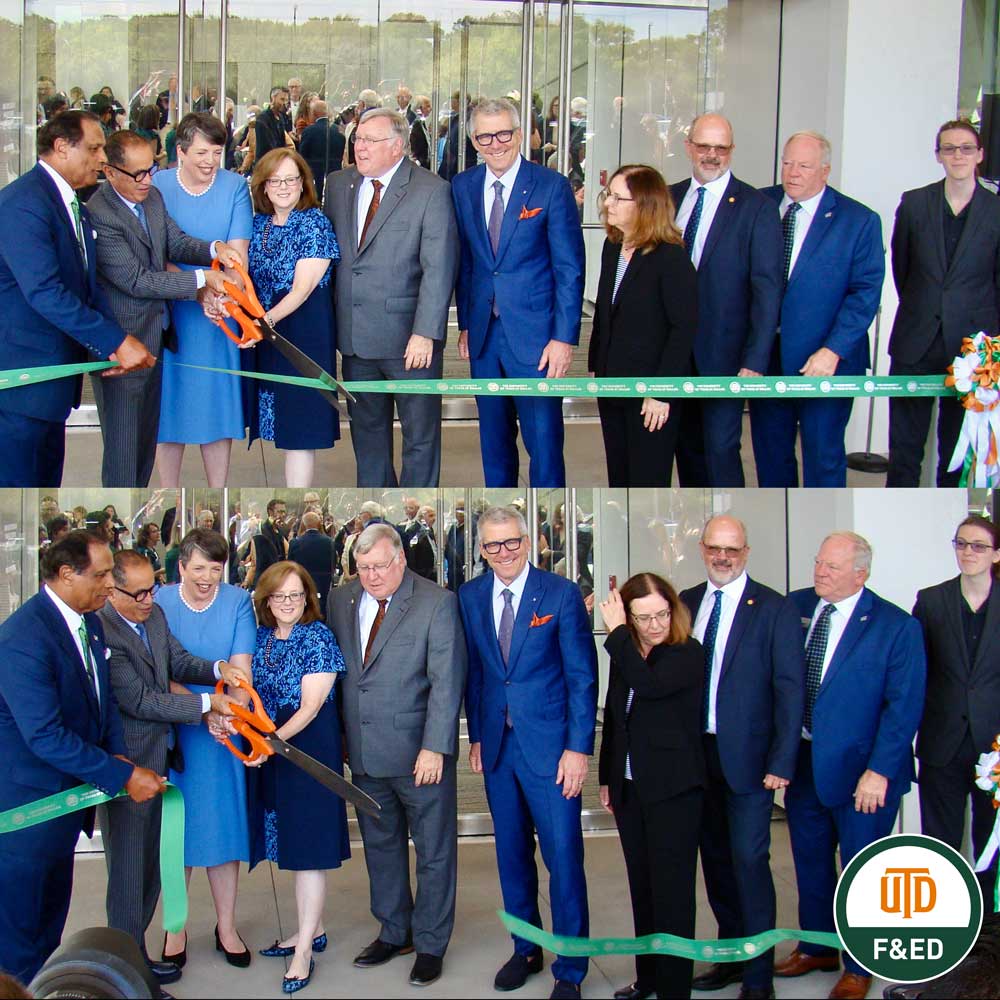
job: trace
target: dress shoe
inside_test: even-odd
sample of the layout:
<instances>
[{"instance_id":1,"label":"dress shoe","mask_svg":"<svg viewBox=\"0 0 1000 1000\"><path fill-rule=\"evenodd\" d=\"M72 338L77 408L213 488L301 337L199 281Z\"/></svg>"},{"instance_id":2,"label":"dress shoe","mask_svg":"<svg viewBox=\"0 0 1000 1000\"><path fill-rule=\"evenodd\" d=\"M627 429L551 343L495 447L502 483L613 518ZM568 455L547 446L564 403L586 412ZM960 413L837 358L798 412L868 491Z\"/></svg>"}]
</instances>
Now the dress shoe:
<instances>
[{"instance_id":1,"label":"dress shoe","mask_svg":"<svg viewBox=\"0 0 1000 1000\"><path fill-rule=\"evenodd\" d=\"M176 965L178 969L183 969L186 962L186 956L187 934L185 930L185 942L183 950L179 953L168 955L165 952L167 937L165 933L163 949L161 952L161 960Z\"/></svg>"},{"instance_id":2,"label":"dress shoe","mask_svg":"<svg viewBox=\"0 0 1000 1000\"><path fill-rule=\"evenodd\" d=\"M276 940L273 945L267 948L258 950L260 955L266 957L289 957L295 953L295 947L284 947L280 945L280 941ZM315 953L321 953L326 950L328 943L328 938L326 933L318 936L313 939L312 950Z\"/></svg>"},{"instance_id":3,"label":"dress shoe","mask_svg":"<svg viewBox=\"0 0 1000 1000\"><path fill-rule=\"evenodd\" d=\"M864 1000L867 996L871 982L872 976L848 972L844 972L834 987L828 995L829 1000Z\"/></svg>"},{"instance_id":4,"label":"dress shoe","mask_svg":"<svg viewBox=\"0 0 1000 1000\"><path fill-rule=\"evenodd\" d=\"M739 995L740 1000L775 1000L776 995L773 987L752 987L742 986Z\"/></svg>"},{"instance_id":5,"label":"dress shoe","mask_svg":"<svg viewBox=\"0 0 1000 1000\"><path fill-rule=\"evenodd\" d=\"M562 980L556 980L550 995L550 1000L580 1000L581 994L581 985Z\"/></svg>"},{"instance_id":6,"label":"dress shoe","mask_svg":"<svg viewBox=\"0 0 1000 1000\"><path fill-rule=\"evenodd\" d=\"M744 962L739 962L713 964L706 972L694 977L692 981L692 989L700 991L714 991L722 989L731 984L742 981Z\"/></svg>"},{"instance_id":7,"label":"dress shoe","mask_svg":"<svg viewBox=\"0 0 1000 1000\"><path fill-rule=\"evenodd\" d=\"M398 955L403 955L412 953L414 949L411 940L402 945L392 944L376 939L358 954L353 962L354 966L360 968L369 968L382 965Z\"/></svg>"},{"instance_id":8,"label":"dress shoe","mask_svg":"<svg viewBox=\"0 0 1000 1000\"><path fill-rule=\"evenodd\" d=\"M167 985L178 981L182 975L181 969L173 962L159 962L147 959L146 964L150 971L161 985Z\"/></svg>"},{"instance_id":9,"label":"dress shoe","mask_svg":"<svg viewBox=\"0 0 1000 1000\"><path fill-rule=\"evenodd\" d=\"M646 1000L655 994L655 988L645 988L640 986L638 982L633 982L627 986L616 990L613 995L614 1000Z\"/></svg>"},{"instance_id":10,"label":"dress shoe","mask_svg":"<svg viewBox=\"0 0 1000 1000\"><path fill-rule=\"evenodd\" d=\"M291 994L299 991L305 988L309 983L315 967L315 962L311 958L308 974L304 977L290 977L286 976L282 978L282 993Z\"/></svg>"},{"instance_id":11,"label":"dress shoe","mask_svg":"<svg viewBox=\"0 0 1000 1000\"><path fill-rule=\"evenodd\" d=\"M408 980L411 985L423 987L429 985L438 979L442 975L443 957L426 953L418 953Z\"/></svg>"},{"instance_id":12,"label":"dress shoe","mask_svg":"<svg viewBox=\"0 0 1000 1000\"><path fill-rule=\"evenodd\" d=\"M241 952L230 952L222 944L217 925L215 928L215 940L216 950L224 953L227 963L234 967L245 968L249 966L251 962L251 953L240 937L245 949Z\"/></svg>"},{"instance_id":13,"label":"dress shoe","mask_svg":"<svg viewBox=\"0 0 1000 1000\"><path fill-rule=\"evenodd\" d=\"M507 992L518 989L524 985L529 975L541 972L543 968L544 962L542 953L540 949L529 956L525 956L515 952L512 956L498 972L494 981L494 988L499 991Z\"/></svg>"},{"instance_id":14,"label":"dress shoe","mask_svg":"<svg viewBox=\"0 0 1000 1000\"><path fill-rule=\"evenodd\" d=\"M919 1000L923 992L927 990L930 985L930 982L918 982L920 983L897 984L891 984L885 987L883 991L883 996L884 1000Z\"/></svg>"},{"instance_id":15,"label":"dress shoe","mask_svg":"<svg viewBox=\"0 0 1000 1000\"><path fill-rule=\"evenodd\" d=\"M778 977L791 978L801 976L813 971L839 971L839 957L835 955L829 955L815 956L804 953L796 949L791 952L786 958L775 964L774 969L774 975Z\"/></svg>"}]
</instances>

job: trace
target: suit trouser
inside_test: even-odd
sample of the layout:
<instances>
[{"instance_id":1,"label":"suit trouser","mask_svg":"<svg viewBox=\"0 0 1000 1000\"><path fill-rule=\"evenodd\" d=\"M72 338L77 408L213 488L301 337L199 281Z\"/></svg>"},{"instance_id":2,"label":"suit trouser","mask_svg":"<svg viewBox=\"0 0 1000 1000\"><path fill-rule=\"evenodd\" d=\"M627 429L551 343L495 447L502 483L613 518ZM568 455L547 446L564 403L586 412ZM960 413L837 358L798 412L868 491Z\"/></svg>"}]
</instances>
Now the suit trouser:
<instances>
[{"instance_id":1,"label":"suit trouser","mask_svg":"<svg viewBox=\"0 0 1000 1000\"><path fill-rule=\"evenodd\" d=\"M56 487L61 484L65 451L65 425L63 421L42 420L0 408L0 487ZM15 388L7 392L17 392Z\"/></svg>"},{"instance_id":2,"label":"suit trouser","mask_svg":"<svg viewBox=\"0 0 1000 1000\"><path fill-rule=\"evenodd\" d=\"M441 396L434 394L425 395L357 392L355 403L348 402L351 424L352 443L356 458L357 487L437 487L440 477L441 451ZM407 380L440 378L443 370L443 347L435 346L430 368L406 370L403 358L367 359L352 355L342 355L342 373L345 381ZM394 403L399 415L402 434L402 465L398 479L394 465L393 410Z\"/></svg>"},{"instance_id":3,"label":"suit trouser","mask_svg":"<svg viewBox=\"0 0 1000 1000\"><path fill-rule=\"evenodd\" d=\"M666 933L691 939L695 935L698 834L702 808L702 789L694 788L668 799L650 803L641 802L632 781L625 781L621 802L615 804L615 814L628 875L636 937L657 933ZM660 998L690 997L693 971L693 960L669 956L637 955L636 960L636 982L647 992L654 989Z\"/></svg>"},{"instance_id":4,"label":"suit trouser","mask_svg":"<svg viewBox=\"0 0 1000 1000\"><path fill-rule=\"evenodd\" d=\"M519 455L517 444L518 422L529 457L529 484L540 487L564 487L566 481L563 451L564 433L561 398L522 396L476 396L485 483L487 487L514 487L518 485ZM471 360L471 376L477 379L508 378L539 378L543 373L538 371L537 364L524 364L516 360L500 317L492 317L481 354Z\"/></svg>"},{"instance_id":5,"label":"suit trouser","mask_svg":"<svg viewBox=\"0 0 1000 1000\"><path fill-rule=\"evenodd\" d=\"M716 735L706 734L703 738L706 754L708 781L704 802L700 840L702 864L709 902L718 923L719 939L750 936L776 927L776 896L770 865L770 826L774 793L762 787L746 793L735 793L727 783L721 766ZM773 948L744 964L743 985L752 988L770 987L772 980Z\"/></svg>"},{"instance_id":6,"label":"suit trouser","mask_svg":"<svg viewBox=\"0 0 1000 1000\"><path fill-rule=\"evenodd\" d=\"M922 462L935 399L931 397L908 398L893 397L889 399L889 463L886 487L919 487ZM936 482L938 487L957 487L961 474L961 468L949 473L948 468L960 431L965 411L955 394L939 398L939 410L937 431L938 455ZM890 375L912 375L943 374L953 358L949 357L939 334L922 358L910 364L891 360Z\"/></svg>"},{"instance_id":7,"label":"suit trouser","mask_svg":"<svg viewBox=\"0 0 1000 1000\"><path fill-rule=\"evenodd\" d=\"M91 379L102 431L103 451L101 478L103 487L145 488L149 483L155 462L161 400L162 367L159 363L151 369L110 378L93 375Z\"/></svg>"},{"instance_id":8,"label":"suit trouser","mask_svg":"<svg viewBox=\"0 0 1000 1000\"><path fill-rule=\"evenodd\" d=\"M642 400L597 398L610 487L659 487L671 485L675 450L682 418L680 400L672 400L670 413L664 427L652 432L645 428L641 414Z\"/></svg>"},{"instance_id":9,"label":"suit trouser","mask_svg":"<svg viewBox=\"0 0 1000 1000\"><path fill-rule=\"evenodd\" d=\"M744 404L743 399L687 400L683 403L677 453L678 478L681 487L702 487L743 488L745 484L741 453L742 424Z\"/></svg>"},{"instance_id":10,"label":"suit trouser","mask_svg":"<svg viewBox=\"0 0 1000 1000\"><path fill-rule=\"evenodd\" d=\"M500 751L493 770L485 772L485 788L494 826L495 847L504 906L507 912L537 927L542 927L538 903L538 875L535 857L535 833L550 879L550 898L553 932L558 935L585 937L589 935L589 916L581 823L581 796L565 799L553 773L543 776L536 774L526 759L513 728L505 728ZM554 979L580 984L586 975L589 962L586 958L558 956L552 966ZM540 951L536 946L514 935L515 953L527 956Z\"/></svg>"},{"instance_id":11,"label":"suit trouser","mask_svg":"<svg viewBox=\"0 0 1000 1000\"><path fill-rule=\"evenodd\" d=\"M841 867L845 868L852 858L866 846L892 833L902 794L890 783L885 806L870 814L856 812L853 799L833 807L822 805L815 790L812 761L812 743L802 739L794 779L784 793L799 899L798 915L800 927L807 930L835 932L833 900L837 881L835 854L839 843ZM833 949L800 941L796 946L799 951L812 956L834 954ZM867 976L867 972L844 951L843 962L846 971Z\"/></svg>"},{"instance_id":12,"label":"suit trouser","mask_svg":"<svg viewBox=\"0 0 1000 1000\"><path fill-rule=\"evenodd\" d=\"M105 858L108 870L106 906L109 927L123 930L135 939L145 956L145 932L152 921L160 892L160 820L162 808L162 796L155 796L150 802L136 803L129 799L114 800L98 810L105 847Z\"/></svg>"},{"instance_id":13,"label":"suit trouser","mask_svg":"<svg viewBox=\"0 0 1000 1000\"><path fill-rule=\"evenodd\" d=\"M398 946L412 941L418 953L444 956L454 927L457 879L457 790L455 757L446 756L441 783L416 787L413 775L379 778L353 772L352 781L383 807L378 820L358 811L370 884L371 913L381 924L379 939ZM411 893L408 837L413 839L416 857L416 897Z\"/></svg>"},{"instance_id":14,"label":"suit trouser","mask_svg":"<svg viewBox=\"0 0 1000 1000\"><path fill-rule=\"evenodd\" d=\"M996 815L989 797L975 785L975 766L981 752L986 752L988 748L976 749L968 729L953 759L944 765L931 765L921 761L919 765L918 784L921 818L921 832L939 839L960 852L962 846L966 807L971 794L971 831L974 857L978 858L990 837ZM993 899L997 873L996 865L990 865L986 871L977 873L982 889L985 904L989 907Z\"/></svg>"}]
</instances>

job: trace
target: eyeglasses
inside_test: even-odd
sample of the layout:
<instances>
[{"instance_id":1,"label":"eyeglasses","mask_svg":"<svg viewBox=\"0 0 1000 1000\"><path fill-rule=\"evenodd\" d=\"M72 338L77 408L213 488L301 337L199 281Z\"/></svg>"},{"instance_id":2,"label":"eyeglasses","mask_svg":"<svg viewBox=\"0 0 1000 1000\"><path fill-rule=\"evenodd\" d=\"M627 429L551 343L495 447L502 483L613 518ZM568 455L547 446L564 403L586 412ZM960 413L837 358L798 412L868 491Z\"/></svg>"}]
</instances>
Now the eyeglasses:
<instances>
[{"instance_id":1,"label":"eyeglasses","mask_svg":"<svg viewBox=\"0 0 1000 1000\"><path fill-rule=\"evenodd\" d=\"M141 183L158 172L158 165L154 163L150 168L138 171L134 173L107 161L104 165L105 169L110 168L128 176L137 183Z\"/></svg>"},{"instance_id":2,"label":"eyeglasses","mask_svg":"<svg viewBox=\"0 0 1000 1000\"><path fill-rule=\"evenodd\" d=\"M723 555L728 558L734 558L738 556L745 550L745 546L739 548L722 546L713 546L702 543L702 546L709 555L716 557Z\"/></svg>"},{"instance_id":3,"label":"eyeglasses","mask_svg":"<svg viewBox=\"0 0 1000 1000\"><path fill-rule=\"evenodd\" d=\"M384 137L378 138L363 136L356 136L355 141L355 146L370 146L381 142L390 141L396 137L391 135Z\"/></svg>"},{"instance_id":4,"label":"eyeglasses","mask_svg":"<svg viewBox=\"0 0 1000 1000\"><path fill-rule=\"evenodd\" d=\"M276 604L294 604L303 600L306 595L304 591L296 591L298 592L284 593L277 592L269 595L269 600Z\"/></svg>"},{"instance_id":5,"label":"eyeglasses","mask_svg":"<svg viewBox=\"0 0 1000 1000\"><path fill-rule=\"evenodd\" d=\"M364 565L359 563L356 567L358 574L367 576L376 573L380 575L388 570L397 559L394 558L384 563L378 564L372 564Z\"/></svg>"},{"instance_id":6,"label":"eyeglasses","mask_svg":"<svg viewBox=\"0 0 1000 1000\"><path fill-rule=\"evenodd\" d=\"M473 135L476 143L483 146L491 146L495 140L504 146L511 141L514 134L514 130L502 130L494 133L480 133Z\"/></svg>"},{"instance_id":7,"label":"eyeglasses","mask_svg":"<svg viewBox=\"0 0 1000 1000\"><path fill-rule=\"evenodd\" d=\"M271 177L266 180L266 186L273 189L284 188L292 188L301 183L302 179L300 175L293 177Z\"/></svg>"},{"instance_id":8,"label":"eyeglasses","mask_svg":"<svg viewBox=\"0 0 1000 1000\"><path fill-rule=\"evenodd\" d=\"M975 143L964 143L960 145L947 144L939 146L937 151L941 155L948 157L952 157L959 153L965 156L974 156L980 148Z\"/></svg>"},{"instance_id":9,"label":"eyeglasses","mask_svg":"<svg viewBox=\"0 0 1000 1000\"><path fill-rule=\"evenodd\" d=\"M141 589L135 592L131 592L116 585L114 589L128 596L138 603L142 603L147 600L152 598L155 588L149 588Z\"/></svg>"},{"instance_id":10,"label":"eyeglasses","mask_svg":"<svg viewBox=\"0 0 1000 1000\"><path fill-rule=\"evenodd\" d=\"M605 190L601 192L600 197L602 201L612 204L616 204L620 202L633 202L636 200L632 197L622 196L609 190Z\"/></svg>"},{"instance_id":11,"label":"eyeglasses","mask_svg":"<svg viewBox=\"0 0 1000 1000\"><path fill-rule=\"evenodd\" d=\"M520 547L525 536L519 536L502 540L481 543L482 550L490 555L495 555L499 554L502 548L510 552L516 552Z\"/></svg>"},{"instance_id":12,"label":"eyeglasses","mask_svg":"<svg viewBox=\"0 0 1000 1000\"><path fill-rule=\"evenodd\" d=\"M994 551L994 547L988 543L976 541L969 541L959 538L952 539L952 544L956 551L962 552L970 549L979 556L988 552Z\"/></svg>"},{"instance_id":13,"label":"eyeglasses","mask_svg":"<svg viewBox=\"0 0 1000 1000\"><path fill-rule=\"evenodd\" d=\"M671 617L671 610L667 608L656 614L632 614L631 617L636 624L642 627L649 626L654 620L661 625L666 625L669 621Z\"/></svg>"},{"instance_id":14,"label":"eyeglasses","mask_svg":"<svg viewBox=\"0 0 1000 1000\"><path fill-rule=\"evenodd\" d=\"M706 155L712 153L722 156L728 155L733 148L732 144L728 145L697 143L689 141L689 145L700 155Z\"/></svg>"}]
</instances>

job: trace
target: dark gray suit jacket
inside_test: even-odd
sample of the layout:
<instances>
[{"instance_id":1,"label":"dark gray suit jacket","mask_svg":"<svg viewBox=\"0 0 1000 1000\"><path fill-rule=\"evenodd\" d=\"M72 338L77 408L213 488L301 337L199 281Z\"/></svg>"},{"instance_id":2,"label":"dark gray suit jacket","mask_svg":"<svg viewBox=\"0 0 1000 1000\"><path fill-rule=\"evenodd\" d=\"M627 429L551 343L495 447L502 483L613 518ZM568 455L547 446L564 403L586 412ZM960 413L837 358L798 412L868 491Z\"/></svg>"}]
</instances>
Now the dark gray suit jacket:
<instances>
[{"instance_id":1,"label":"dark gray suit jacket","mask_svg":"<svg viewBox=\"0 0 1000 1000\"><path fill-rule=\"evenodd\" d=\"M363 592L359 579L334 588L330 595L327 621L337 637L348 668L341 681L341 702L351 770L376 778L410 776L421 748L457 757L459 715L465 688L467 665L467 652L456 595L406 570L402 582L389 604L367 665L363 663L358 609Z\"/></svg>"}]
</instances>

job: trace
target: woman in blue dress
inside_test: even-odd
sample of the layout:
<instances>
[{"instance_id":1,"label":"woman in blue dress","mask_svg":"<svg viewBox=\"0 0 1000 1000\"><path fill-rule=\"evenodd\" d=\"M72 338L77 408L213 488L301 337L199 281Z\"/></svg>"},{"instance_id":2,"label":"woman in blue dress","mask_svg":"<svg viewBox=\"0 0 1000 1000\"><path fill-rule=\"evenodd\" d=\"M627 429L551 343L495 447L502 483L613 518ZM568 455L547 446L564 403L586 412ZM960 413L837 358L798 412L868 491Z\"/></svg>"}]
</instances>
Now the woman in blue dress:
<instances>
[{"instance_id":1,"label":"woman in blue dress","mask_svg":"<svg viewBox=\"0 0 1000 1000\"><path fill-rule=\"evenodd\" d=\"M336 333L330 282L332 263L339 259L339 248L330 223L319 207L309 166L299 154L286 148L269 151L256 165L251 186L255 214L249 254L250 274L269 323L331 375L336 371ZM339 414L315 390L253 379L248 388L248 420L251 444L256 437L271 441L285 453L285 485L304 488L312 485L316 449L332 447L339 436ZM258 345L250 358L259 372L300 375L273 346L265 342Z\"/></svg>"},{"instance_id":2,"label":"woman in blue dress","mask_svg":"<svg viewBox=\"0 0 1000 1000\"><path fill-rule=\"evenodd\" d=\"M213 737L206 726L181 726L177 728L177 745L183 757L183 771L170 771L170 780L182 790L185 803L185 868L189 879L193 867L206 868L217 917L215 944L231 964L242 968L250 963L250 954L236 928L236 901L240 861L250 861L246 771L241 762ZM256 633L253 607L246 591L222 582L228 554L225 539L215 531L193 528L182 540L179 553L180 585L162 587L154 598L164 611L170 630L183 647L195 655L212 660L224 659L250 673ZM163 958L183 965L186 959L187 933L166 935ZM194 693L212 692L213 688L191 685Z\"/></svg>"},{"instance_id":3,"label":"woman in blue dress","mask_svg":"<svg viewBox=\"0 0 1000 1000\"><path fill-rule=\"evenodd\" d=\"M171 302L171 313L177 336L177 349L162 351L162 398L156 462L163 487L179 487L185 444L200 445L208 486L220 488L226 485L232 440L243 438L245 428L240 377L192 369L181 365L196 365L239 371L241 352L205 314L198 300ZM238 174L219 169L228 134L222 122L212 114L203 112L187 114L177 126L178 168L157 172L153 182L163 197L166 211L184 232L206 241L223 240L246 258L252 227L252 208L245 182Z\"/></svg>"},{"instance_id":4,"label":"woman in blue dress","mask_svg":"<svg viewBox=\"0 0 1000 1000\"><path fill-rule=\"evenodd\" d=\"M313 578L299 563L283 560L270 566L258 579L253 598L259 624L253 661L254 684L268 716L277 724L277 736L342 774L342 740L334 687L336 676L347 669L339 646L322 619ZM281 985L284 993L296 992L308 984L314 967L313 953L325 950L328 941L322 924L327 870L338 868L350 854L345 801L317 784L313 778L284 759L259 757L249 763L263 765L253 832L253 864L265 859L294 872L299 925L295 933L260 953L271 958L293 956Z\"/></svg>"}]
</instances>

